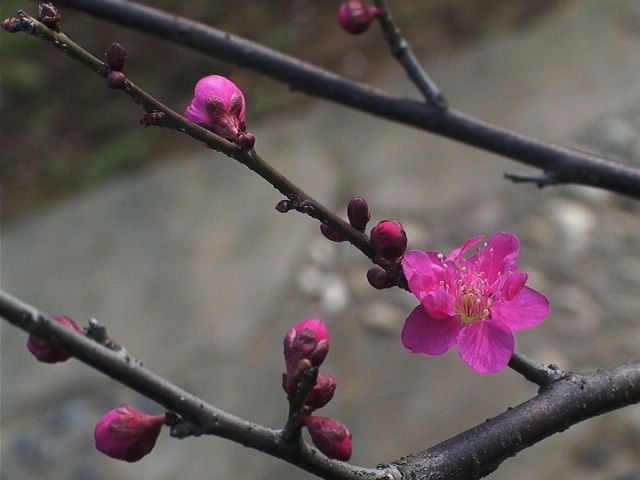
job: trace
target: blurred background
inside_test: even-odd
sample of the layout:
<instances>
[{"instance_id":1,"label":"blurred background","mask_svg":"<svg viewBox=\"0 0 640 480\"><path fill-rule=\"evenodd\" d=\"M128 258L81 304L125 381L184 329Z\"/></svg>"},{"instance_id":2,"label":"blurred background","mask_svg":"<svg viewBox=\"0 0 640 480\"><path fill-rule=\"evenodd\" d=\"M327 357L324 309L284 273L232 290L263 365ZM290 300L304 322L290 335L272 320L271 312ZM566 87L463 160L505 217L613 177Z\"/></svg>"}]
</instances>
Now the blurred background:
<instances>
[{"instance_id":1,"label":"blurred background","mask_svg":"<svg viewBox=\"0 0 640 480\"><path fill-rule=\"evenodd\" d=\"M437 358L411 354L400 345L397 334L416 300L404 291L373 291L364 278L369 265L351 246L325 241L313 220L294 213L278 214L273 207L281 198L274 189L241 166L174 132L137 126L142 111L124 95L107 89L98 76L32 37L2 33L1 144L2 288L48 313L69 315L84 325L93 316L106 325L111 335L149 368L218 407L267 426L281 427L287 406L280 387L282 336L295 322L312 316L328 321L334 339L324 370L338 378L338 394L321 413L342 420L354 434L354 464L374 466L424 449L532 397L536 389L510 370L484 377L466 368L453 351ZM248 104L248 129L256 135L258 153L320 201L342 213L350 196L365 196L372 209L372 224L389 217L404 223L411 248L448 252L472 236L508 230L521 238L520 269L530 272L531 284L552 299L553 312L545 324L516 334L517 349L540 362L579 372L608 367L638 358L640 339L637 292L640 287L640 225L637 202L590 188L565 186L543 189L503 181L503 171L528 171L525 166L440 138L288 91L288 86L162 41L63 8L63 31L98 57L115 40L128 50L127 76L178 112L189 103L195 82L205 74L226 74L244 90ZM533 2L501 0L411 2L400 0L390 3L396 20L453 106L491 122L640 166L640 6L621 0L554 0ZM177 440L162 435L153 453L131 466L108 458L93 449L92 427L102 414L122 402L156 414L161 408L74 360L55 366L39 364L24 350L25 334L2 321L2 480L54 478L83 479L236 479L314 478L284 463L218 438ZM419 98L374 28L357 38L340 31L334 22L338 2L276 0L271 2L154 1L147 4L197 19L394 93ZM508 460L491 478L640 480L640 411L636 406L580 424ZM35 13L36 3L5 0L0 6L3 19L20 7Z\"/></svg>"}]
</instances>

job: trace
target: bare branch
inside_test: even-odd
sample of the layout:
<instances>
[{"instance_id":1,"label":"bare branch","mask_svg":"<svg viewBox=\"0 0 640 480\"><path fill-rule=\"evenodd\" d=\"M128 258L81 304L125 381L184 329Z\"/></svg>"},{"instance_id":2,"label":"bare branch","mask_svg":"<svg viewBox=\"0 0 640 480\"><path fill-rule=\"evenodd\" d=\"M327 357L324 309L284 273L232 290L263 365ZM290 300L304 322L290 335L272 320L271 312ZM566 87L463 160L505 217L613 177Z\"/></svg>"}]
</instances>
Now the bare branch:
<instances>
[{"instance_id":1,"label":"bare branch","mask_svg":"<svg viewBox=\"0 0 640 480\"><path fill-rule=\"evenodd\" d=\"M573 374L545 388L535 397L479 425L416 455L412 455L395 463L406 478L427 478L431 480L473 480L481 478L494 471L505 460L520 451L548 437L582 421L625 406L640 402L640 361L621 365L609 370L602 370L586 374Z\"/></svg>"},{"instance_id":2,"label":"bare branch","mask_svg":"<svg viewBox=\"0 0 640 480\"><path fill-rule=\"evenodd\" d=\"M369 86L355 82L289 56L198 22L167 13L129 1L117 0L58 0L57 5L65 5L113 22L155 35L163 39L184 45L222 60L257 71L287 83L293 89L317 96L375 115L422 129L510 158L553 174L558 183L573 183L592 186L640 199L640 169L630 167L581 151L545 142L480 120L453 109L442 110L426 104L392 95Z\"/></svg>"}]
</instances>

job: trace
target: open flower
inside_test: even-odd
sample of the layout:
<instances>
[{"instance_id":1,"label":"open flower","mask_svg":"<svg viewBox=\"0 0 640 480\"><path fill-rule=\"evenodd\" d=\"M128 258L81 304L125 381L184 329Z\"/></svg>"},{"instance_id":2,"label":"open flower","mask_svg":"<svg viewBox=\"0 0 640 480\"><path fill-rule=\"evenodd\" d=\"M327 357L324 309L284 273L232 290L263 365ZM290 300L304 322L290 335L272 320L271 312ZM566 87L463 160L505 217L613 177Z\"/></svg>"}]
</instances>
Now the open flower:
<instances>
[{"instance_id":1,"label":"open flower","mask_svg":"<svg viewBox=\"0 0 640 480\"><path fill-rule=\"evenodd\" d=\"M154 447L167 415L148 415L128 405L120 405L103 416L96 425L94 432L96 448L103 453L116 459L132 462L139 460L150 452Z\"/></svg>"},{"instance_id":2,"label":"open flower","mask_svg":"<svg viewBox=\"0 0 640 480\"><path fill-rule=\"evenodd\" d=\"M514 351L515 343L512 331L528 328L542 321L549 313L550 305L546 297L525 285L529 274L519 271L515 261L519 251L519 242L516 236L505 232L497 232L472 255L464 259L462 255L483 237L476 237L466 240L460 248L454 250L447 257L437 252L409 251L403 256L402 265L409 288L421 303L407 317L401 335L402 344L414 353L423 353L433 355L443 354L456 344L461 359L473 369L481 373L494 373L505 368Z\"/></svg>"}]
</instances>

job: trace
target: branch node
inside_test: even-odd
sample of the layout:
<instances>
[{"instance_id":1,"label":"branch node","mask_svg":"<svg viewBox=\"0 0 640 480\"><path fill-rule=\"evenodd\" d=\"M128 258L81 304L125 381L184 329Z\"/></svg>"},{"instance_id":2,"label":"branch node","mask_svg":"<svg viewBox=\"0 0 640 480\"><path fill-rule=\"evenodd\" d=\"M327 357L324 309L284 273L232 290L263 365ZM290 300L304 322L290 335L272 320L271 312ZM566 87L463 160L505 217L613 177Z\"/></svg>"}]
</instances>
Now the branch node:
<instances>
[{"instance_id":1,"label":"branch node","mask_svg":"<svg viewBox=\"0 0 640 480\"><path fill-rule=\"evenodd\" d=\"M504 172L504 178L512 181L515 183L535 183L540 188L550 185L556 185L560 182L560 178L557 172L549 171L540 174L532 174L512 172Z\"/></svg>"}]
</instances>

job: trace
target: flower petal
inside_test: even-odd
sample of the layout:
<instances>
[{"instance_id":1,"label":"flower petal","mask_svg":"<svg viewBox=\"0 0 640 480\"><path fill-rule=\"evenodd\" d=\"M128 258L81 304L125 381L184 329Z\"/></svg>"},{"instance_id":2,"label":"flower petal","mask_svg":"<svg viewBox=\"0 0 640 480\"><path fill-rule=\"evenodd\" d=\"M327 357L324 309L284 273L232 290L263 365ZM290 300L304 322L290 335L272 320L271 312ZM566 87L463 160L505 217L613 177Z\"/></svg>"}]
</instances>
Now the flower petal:
<instances>
[{"instance_id":1,"label":"flower petal","mask_svg":"<svg viewBox=\"0 0 640 480\"><path fill-rule=\"evenodd\" d=\"M465 240L461 247L452 251L446 259L448 261L454 261L469 249L473 245L479 241L482 240L483 236L478 236Z\"/></svg>"},{"instance_id":2,"label":"flower petal","mask_svg":"<svg viewBox=\"0 0 640 480\"><path fill-rule=\"evenodd\" d=\"M440 290L433 290L426 295L421 299L421 303L431 317L438 319L445 319L455 315L455 297L447 292Z\"/></svg>"},{"instance_id":3,"label":"flower petal","mask_svg":"<svg viewBox=\"0 0 640 480\"><path fill-rule=\"evenodd\" d=\"M458 352L462 360L473 369L480 373L495 373L506 367L515 349L515 341L512 333L501 325L492 321L476 321L463 328L458 337Z\"/></svg>"},{"instance_id":4,"label":"flower petal","mask_svg":"<svg viewBox=\"0 0 640 480\"><path fill-rule=\"evenodd\" d=\"M430 275L434 269L438 270L442 270L441 262L438 257L438 252L429 252L413 250L405 253L402 260L403 271L407 280L410 280L412 276L418 273L422 275Z\"/></svg>"},{"instance_id":5,"label":"flower petal","mask_svg":"<svg viewBox=\"0 0 640 480\"><path fill-rule=\"evenodd\" d=\"M517 295L510 300L496 303L491 306L491 313L492 319L506 326L511 330L520 330L528 328L539 323L545 319L549 313L550 309L550 302L544 295L529 287L524 286Z\"/></svg>"},{"instance_id":6,"label":"flower petal","mask_svg":"<svg viewBox=\"0 0 640 480\"><path fill-rule=\"evenodd\" d=\"M480 252L478 257L479 263L478 270L485 272L487 280L491 284L497 279L499 274L503 274L512 271L518 271L515 260L519 252L519 242L516 236L512 234L504 232L497 232L488 240L486 245Z\"/></svg>"},{"instance_id":7,"label":"flower petal","mask_svg":"<svg viewBox=\"0 0 640 480\"><path fill-rule=\"evenodd\" d=\"M461 322L455 318L451 317L446 319L436 319L430 316L421 305L414 309L406 319L401 335L401 341L405 347L415 353L423 353L433 355L439 355L444 353L452 347L455 343L459 333L463 326Z\"/></svg>"}]
</instances>

